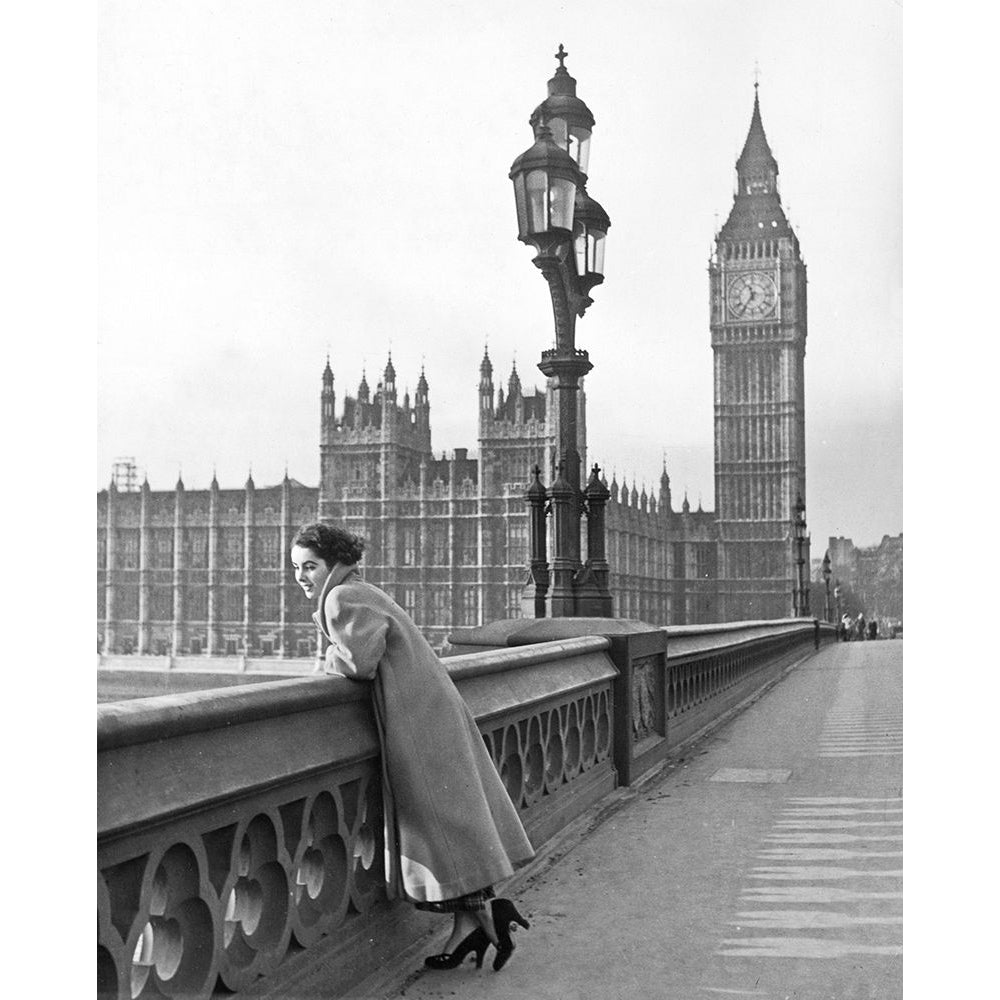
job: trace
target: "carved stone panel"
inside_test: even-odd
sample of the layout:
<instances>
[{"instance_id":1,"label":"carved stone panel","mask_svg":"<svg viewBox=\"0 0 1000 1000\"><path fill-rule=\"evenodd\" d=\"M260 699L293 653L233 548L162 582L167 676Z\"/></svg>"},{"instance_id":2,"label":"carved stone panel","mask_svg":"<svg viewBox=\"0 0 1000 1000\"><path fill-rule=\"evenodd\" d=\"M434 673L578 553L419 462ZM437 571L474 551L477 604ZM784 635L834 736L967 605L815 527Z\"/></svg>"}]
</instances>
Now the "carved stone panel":
<instances>
[{"instance_id":1,"label":"carved stone panel","mask_svg":"<svg viewBox=\"0 0 1000 1000\"><path fill-rule=\"evenodd\" d=\"M633 660L632 667L632 735L633 743L639 743L651 736L664 735L663 684L663 674L659 655Z\"/></svg>"}]
</instances>

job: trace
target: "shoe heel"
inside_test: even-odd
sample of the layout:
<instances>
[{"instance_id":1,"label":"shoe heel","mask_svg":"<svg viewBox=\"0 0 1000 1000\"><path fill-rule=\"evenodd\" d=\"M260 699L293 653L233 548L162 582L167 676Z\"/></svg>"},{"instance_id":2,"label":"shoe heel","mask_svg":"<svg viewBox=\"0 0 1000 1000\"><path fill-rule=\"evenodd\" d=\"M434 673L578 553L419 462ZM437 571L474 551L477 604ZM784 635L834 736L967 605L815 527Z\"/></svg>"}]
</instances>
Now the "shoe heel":
<instances>
[{"instance_id":1,"label":"shoe heel","mask_svg":"<svg viewBox=\"0 0 1000 1000\"><path fill-rule=\"evenodd\" d=\"M515 922L525 929L530 929L530 924L526 918L518 911L515 905L511 900L505 898L501 898L494 901L499 904L495 909L494 914L495 919L497 919Z\"/></svg>"},{"instance_id":2,"label":"shoe heel","mask_svg":"<svg viewBox=\"0 0 1000 1000\"><path fill-rule=\"evenodd\" d=\"M511 937L511 925L513 921L527 929L530 925L508 898L493 899L491 908L498 940L497 951L493 964L494 971L500 971L507 962L515 949L514 943Z\"/></svg>"},{"instance_id":3,"label":"shoe heel","mask_svg":"<svg viewBox=\"0 0 1000 1000\"><path fill-rule=\"evenodd\" d=\"M483 930L479 928L465 937L451 953L443 953L427 957L424 963L426 967L434 969L454 969L459 967L471 951L475 953L476 967L481 969L486 950L490 942Z\"/></svg>"}]
</instances>

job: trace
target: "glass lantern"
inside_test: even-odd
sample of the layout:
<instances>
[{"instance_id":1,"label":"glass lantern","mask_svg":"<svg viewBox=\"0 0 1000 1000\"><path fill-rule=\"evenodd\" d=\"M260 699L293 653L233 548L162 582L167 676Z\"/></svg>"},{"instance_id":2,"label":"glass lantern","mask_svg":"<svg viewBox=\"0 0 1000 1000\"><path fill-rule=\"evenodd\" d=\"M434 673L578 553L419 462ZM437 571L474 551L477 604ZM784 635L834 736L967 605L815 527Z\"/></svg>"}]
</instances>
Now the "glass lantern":
<instances>
[{"instance_id":1,"label":"glass lantern","mask_svg":"<svg viewBox=\"0 0 1000 1000\"><path fill-rule=\"evenodd\" d=\"M582 124L572 123L565 118L557 116L549 119L547 123L557 144L568 153L577 164L582 173L586 174L588 169L591 137L591 129Z\"/></svg>"},{"instance_id":2,"label":"glass lantern","mask_svg":"<svg viewBox=\"0 0 1000 1000\"><path fill-rule=\"evenodd\" d=\"M515 160L509 175L513 182L518 223L518 238L524 242L533 243L541 249L540 242L551 242L547 236L557 241L567 239L573 231L577 190L583 179L574 160L556 144L549 130L542 127L533 146Z\"/></svg>"},{"instance_id":3,"label":"glass lantern","mask_svg":"<svg viewBox=\"0 0 1000 1000\"><path fill-rule=\"evenodd\" d=\"M588 279L591 285L599 283L603 280L605 240L610 224L609 218L601 205L587 194L586 189L581 189L577 195L574 231L574 246L577 262L577 273L581 279Z\"/></svg>"},{"instance_id":4,"label":"glass lantern","mask_svg":"<svg viewBox=\"0 0 1000 1000\"><path fill-rule=\"evenodd\" d=\"M566 54L561 47L556 56L560 63L554 75L547 83L548 96L533 112L529 123L536 129L543 125L548 126L557 145L570 156L584 175L588 171L591 134L596 120L584 101L576 95L576 81L569 73L564 64Z\"/></svg>"}]
</instances>

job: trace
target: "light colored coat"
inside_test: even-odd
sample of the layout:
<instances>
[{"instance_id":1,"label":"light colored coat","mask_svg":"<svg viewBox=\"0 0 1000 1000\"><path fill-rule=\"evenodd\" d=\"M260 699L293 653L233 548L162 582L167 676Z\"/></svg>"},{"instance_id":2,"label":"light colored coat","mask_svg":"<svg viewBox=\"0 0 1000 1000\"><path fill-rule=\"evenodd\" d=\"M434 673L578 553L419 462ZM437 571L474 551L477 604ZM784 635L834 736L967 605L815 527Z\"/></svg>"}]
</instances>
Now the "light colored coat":
<instances>
[{"instance_id":1,"label":"light colored coat","mask_svg":"<svg viewBox=\"0 0 1000 1000\"><path fill-rule=\"evenodd\" d=\"M359 681L371 681L382 752L385 817L386 878L389 897L402 896L412 901L441 901L481 889L511 875L515 867L535 854L508 794L491 759L471 713L437 655L406 613L380 589L362 580L356 566L336 565L326 580L314 621L331 643L326 653L325 671Z\"/></svg>"}]
</instances>

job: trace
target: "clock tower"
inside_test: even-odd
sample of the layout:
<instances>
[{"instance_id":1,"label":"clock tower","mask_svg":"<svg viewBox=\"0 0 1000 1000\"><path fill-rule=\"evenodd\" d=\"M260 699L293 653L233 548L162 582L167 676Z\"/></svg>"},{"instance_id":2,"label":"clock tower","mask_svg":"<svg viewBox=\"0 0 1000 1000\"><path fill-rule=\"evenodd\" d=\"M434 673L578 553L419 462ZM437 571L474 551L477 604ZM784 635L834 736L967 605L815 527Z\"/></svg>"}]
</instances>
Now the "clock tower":
<instances>
[{"instance_id":1,"label":"clock tower","mask_svg":"<svg viewBox=\"0 0 1000 1000\"><path fill-rule=\"evenodd\" d=\"M765 137L756 86L753 113L745 145L736 164L738 185L729 217L717 235L710 267L711 334L714 359L714 430L716 514L720 537L720 621L788 617L796 612L797 557L793 519L798 496L805 500L804 361L807 329L806 270L796 236L783 211L777 185L778 166ZM807 541L803 553L808 581L809 554Z\"/></svg>"}]
</instances>

